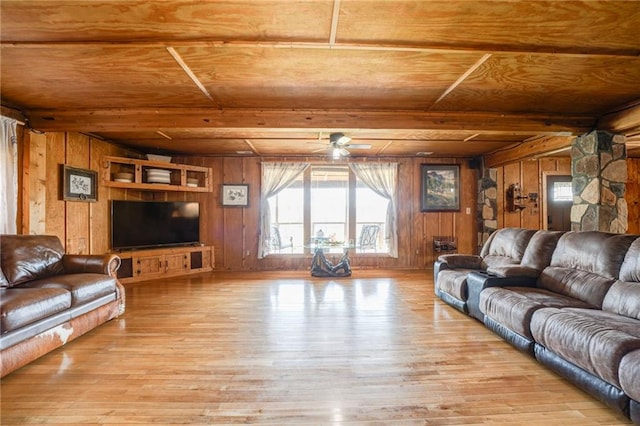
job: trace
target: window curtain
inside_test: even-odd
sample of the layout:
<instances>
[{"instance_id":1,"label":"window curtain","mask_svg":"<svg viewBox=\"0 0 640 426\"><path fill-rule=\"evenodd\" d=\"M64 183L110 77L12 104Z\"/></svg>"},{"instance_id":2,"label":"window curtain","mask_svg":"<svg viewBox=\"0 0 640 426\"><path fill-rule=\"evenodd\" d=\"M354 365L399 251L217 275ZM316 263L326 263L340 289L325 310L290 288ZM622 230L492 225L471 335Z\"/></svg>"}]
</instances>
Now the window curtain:
<instances>
[{"instance_id":1,"label":"window curtain","mask_svg":"<svg viewBox=\"0 0 640 426\"><path fill-rule=\"evenodd\" d=\"M262 165L262 176L260 206L261 210L260 215L260 234L258 252L258 258L261 259L268 255L269 251L269 243L271 236L271 216L269 198L274 196L287 187L302 173L309 167L309 163L287 162L264 162Z\"/></svg>"},{"instance_id":2,"label":"window curtain","mask_svg":"<svg viewBox=\"0 0 640 426\"><path fill-rule=\"evenodd\" d=\"M385 238L388 242L389 252L392 257L398 258L397 225L397 211L396 200L398 163L351 163L350 166L357 177L361 180L375 192L389 201L387 209L385 227Z\"/></svg>"},{"instance_id":3,"label":"window curtain","mask_svg":"<svg viewBox=\"0 0 640 426\"><path fill-rule=\"evenodd\" d=\"M4 200L0 204L0 234L17 234L17 228L16 223L17 215L18 194L17 179L17 142L16 129L17 121L6 117L0 116L0 194L4 194Z\"/></svg>"}]
</instances>

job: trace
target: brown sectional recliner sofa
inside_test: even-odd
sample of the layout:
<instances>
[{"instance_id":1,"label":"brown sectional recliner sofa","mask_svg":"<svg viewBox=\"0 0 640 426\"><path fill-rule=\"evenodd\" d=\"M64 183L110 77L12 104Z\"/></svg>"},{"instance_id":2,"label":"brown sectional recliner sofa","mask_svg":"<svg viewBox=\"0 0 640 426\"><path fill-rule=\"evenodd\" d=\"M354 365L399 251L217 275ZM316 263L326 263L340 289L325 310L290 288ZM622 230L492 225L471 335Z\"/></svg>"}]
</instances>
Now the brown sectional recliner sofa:
<instances>
[{"instance_id":1,"label":"brown sectional recliner sofa","mask_svg":"<svg viewBox=\"0 0 640 426\"><path fill-rule=\"evenodd\" d=\"M116 272L120 265L120 258L115 255L66 255L60 240L54 236L16 235L0 235L0 368L2 377L91 330L99 325L124 313L125 301L124 287L117 281Z\"/></svg>"},{"instance_id":2,"label":"brown sectional recliner sofa","mask_svg":"<svg viewBox=\"0 0 640 426\"><path fill-rule=\"evenodd\" d=\"M538 231L527 248L520 264L488 267L486 271L473 271L467 275L469 314L479 319L489 328L519 349L532 355L541 363L640 424L640 236L612 234L598 231L555 233L548 231Z\"/></svg>"}]
</instances>

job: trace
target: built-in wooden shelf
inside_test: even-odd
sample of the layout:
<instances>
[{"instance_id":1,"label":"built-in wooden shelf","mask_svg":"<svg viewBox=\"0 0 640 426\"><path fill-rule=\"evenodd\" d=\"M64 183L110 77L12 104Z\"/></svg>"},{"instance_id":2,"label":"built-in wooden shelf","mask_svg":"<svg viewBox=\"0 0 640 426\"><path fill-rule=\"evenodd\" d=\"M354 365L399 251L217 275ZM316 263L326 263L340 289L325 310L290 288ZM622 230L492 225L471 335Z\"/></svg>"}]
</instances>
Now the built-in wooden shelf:
<instances>
[{"instance_id":1,"label":"built-in wooden shelf","mask_svg":"<svg viewBox=\"0 0 640 426\"><path fill-rule=\"evenodd\" d=\"M212 192L212 168L205 167L129 158L106 156L103 159L103 167L101 173L102 182L105 186L131 189L155 191ZM169 182L149 182L148 177L148 171L154 169L168 171ZM130 173L131 181L125 182L115 176L120 173Z\"/></svg>"}]
</instances>

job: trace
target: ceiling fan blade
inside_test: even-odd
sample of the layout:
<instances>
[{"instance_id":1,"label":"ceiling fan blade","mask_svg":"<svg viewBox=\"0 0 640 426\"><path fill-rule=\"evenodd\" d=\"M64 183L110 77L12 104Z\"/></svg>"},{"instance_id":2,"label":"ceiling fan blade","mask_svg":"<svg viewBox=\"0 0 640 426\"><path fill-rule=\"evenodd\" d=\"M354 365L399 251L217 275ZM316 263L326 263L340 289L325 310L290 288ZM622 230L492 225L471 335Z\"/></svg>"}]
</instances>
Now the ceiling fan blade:
<instances>
[{"instance_id":1,"label":"ceiling fan blade","mask_svg":"<svg viewBox=\"0 0 640 426\"><path fill-rule=\"evenodd\" d=\"M317 149L316 149L310 152L315 153L325 151L329 149L329 148L325 146L325 147Z\"/></svg>"},{"instance_id":2,"label":"ceiling fan blade","mask_svg":"<svg viewBox=\"0 0 640 426\"><path fill-rule=\"evenodd\" d=\"M350 152L347 150L343 148L340 148L340 155L342 156L346 156L350 155Z\"/></svg>"},{"instance_id":3,"label":"ceiling fan blade","mask_svg":"<svg viewBox=\"0 0 640 426\"><path fill-rule=\"evenodd\" d=\"M349 144L344 146L347 147L351 149L370 149L372 145L368 144Z\"/></svg>"}]
</instances>

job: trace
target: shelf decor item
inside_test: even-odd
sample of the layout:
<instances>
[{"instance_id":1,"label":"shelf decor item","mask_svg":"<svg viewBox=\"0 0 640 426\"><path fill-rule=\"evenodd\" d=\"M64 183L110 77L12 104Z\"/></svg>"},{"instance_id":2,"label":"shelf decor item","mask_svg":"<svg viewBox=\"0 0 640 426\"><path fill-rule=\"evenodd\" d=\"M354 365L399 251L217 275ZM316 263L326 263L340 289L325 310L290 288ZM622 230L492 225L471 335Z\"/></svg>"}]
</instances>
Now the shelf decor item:
<instances>
[{"instance_id":1,"label":"shelf decor item","mask_svg":"<svg viewBox=\"0 0 640 426\"><path fill-rule=\"evenodd\" d=\"M426 212L449 211L460 211L460 170L459 165L421 164L421 211Z\"/></svg>"},{"instance_id":2,"label":"shelf decor item","mask_svg":"<svg viewBox=\"0 0 640 426\"><path fill-rule=\"evenodd\" d=\"M222 187L221 201L223 206L239 206L244 207L248 206L248 195L249 185L243 184L223 184Z\"/></svg>"},{"instance_id":3,"label":"shelf decor item","mask_svg":"<svg viewBox=\"0 0 640 426\"><path fill-rule=\"evenodd\" d=\"M92 170L77 168L65 165L62 165L62 175L63 179L62 186L62 199L66 201L75 201L96 202L98 197L97 188L97 172Z\"/></svg>"},{"instance_id":4,"label":"shelf decor item","mask_svg":"<svg viewBox=\"0 0 640 426\"><path fill-rule=\"evenodd\" d=\"M171 156L160 155L156 154L147 154L147 159L151 161L163 162L170 163L172 158Z\"/></svg>"}]
</instances>

